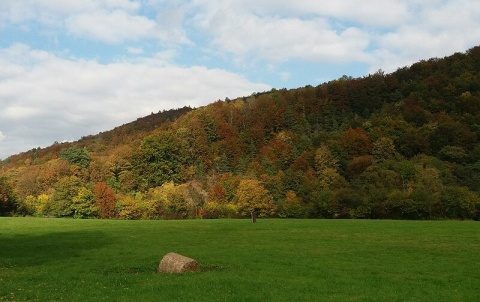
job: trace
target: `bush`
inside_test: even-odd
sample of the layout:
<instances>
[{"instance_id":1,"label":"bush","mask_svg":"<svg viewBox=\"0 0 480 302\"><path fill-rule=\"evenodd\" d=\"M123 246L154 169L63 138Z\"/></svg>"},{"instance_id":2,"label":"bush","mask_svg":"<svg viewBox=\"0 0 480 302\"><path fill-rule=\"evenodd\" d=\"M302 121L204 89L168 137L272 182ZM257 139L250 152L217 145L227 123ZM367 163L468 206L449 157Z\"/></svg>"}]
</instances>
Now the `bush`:
<instances>
[{"instance_id":1,"label":"bush","mask_svg":"<svg viewBox=\"0 0 480 302\"><path fill-rule=\"evenodd\" d=\"M207 202L204 206L201 212L202 219L203 218L234 218L239 217L238 210L238 208L233 204L220 204L213 202Z\"/></svg>"}]
</instances>

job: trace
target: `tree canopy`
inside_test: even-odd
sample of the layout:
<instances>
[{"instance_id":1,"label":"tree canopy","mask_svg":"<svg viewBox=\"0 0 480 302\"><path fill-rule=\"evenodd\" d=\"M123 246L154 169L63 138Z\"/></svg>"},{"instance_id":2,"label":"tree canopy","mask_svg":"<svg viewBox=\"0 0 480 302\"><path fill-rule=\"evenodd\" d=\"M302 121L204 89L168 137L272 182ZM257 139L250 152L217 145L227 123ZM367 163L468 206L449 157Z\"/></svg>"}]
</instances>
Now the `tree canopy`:
<instances>
[{"instance_id":1,"label":"tree canopy","mask_svg":"<svg viewBox=\"0 0 480 302\"><path fill-rule=\"evenodd\" d=\"M92 217L129 219L247 217L253 209L266 217L434 219L480 219L480 46L448 57L423 60L389 74L380 71L360 78L344 77L323 84L293 89L275 89L231 100L219 101L198 109L187 108L159 112L106 132L82 138L76 142L55 144L47 148L38 148L12 156L0 163L0 215L25 215L88 218Z\"/></svg>"}]
</instances>

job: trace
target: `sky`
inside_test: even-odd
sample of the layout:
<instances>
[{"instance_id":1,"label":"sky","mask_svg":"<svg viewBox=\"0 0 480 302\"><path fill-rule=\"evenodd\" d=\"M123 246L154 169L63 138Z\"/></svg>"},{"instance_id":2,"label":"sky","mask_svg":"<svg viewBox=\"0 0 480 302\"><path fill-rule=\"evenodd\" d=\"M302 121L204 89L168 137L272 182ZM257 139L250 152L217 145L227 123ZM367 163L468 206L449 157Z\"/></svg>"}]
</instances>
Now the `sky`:
<instances>
[{"instance_id":1,"label":"sky","mask_svg":"<svg viewBox=\"0 0 480 302\"><path fill-rule=\"evenodd\" d=\"M344 76L362 77L380 70L390 72L423 59L448 56L456 52L463 52L480 44L480 1L476 0L294 0L81 0L0 0L0 159L39 147L47 147L55 142L74 141L86 136L109 130L154 112L187 106L200 107L218 100L231 99L277 88L294 88L309 85L315 86Z\"/></svg>"}]
</instances>

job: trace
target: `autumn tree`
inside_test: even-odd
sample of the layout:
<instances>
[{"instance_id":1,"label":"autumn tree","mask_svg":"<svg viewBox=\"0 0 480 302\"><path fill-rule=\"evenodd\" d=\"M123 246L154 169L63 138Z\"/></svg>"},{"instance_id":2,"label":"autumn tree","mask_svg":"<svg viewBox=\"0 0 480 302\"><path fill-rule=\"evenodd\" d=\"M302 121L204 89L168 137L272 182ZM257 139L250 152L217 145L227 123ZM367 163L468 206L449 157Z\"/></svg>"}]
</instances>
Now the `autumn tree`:
<instances>
[{"instance_id":1,"label":"autumn tree","mask_svg":"<svg viewBox=\"0 0 480 302\"><path fill-rule=\"evenodd\" d=\"M6 177L0 177L0 216L4 216L9 214L15 209L16 205L16 197L14 193L13 188L9 183Z\"/></svg>"},{"instance_id":2,"label":"autumn tree","mask_svg":"<svg viewBox=\"0 0 480 302\"><path fill-rule=\"evenodd\" d=\"M321 173L322 170L329 168L336 170L339 168L339 162L337 158L333 155L328 147L324 144L323 144L316 150L315 155L315 166L317 173Z\"/></svg>"},{"instance_id":3,"label":"autumn tree","mask_svg":"<svg viewBox=\"0 0 480 302\"><path fill-rule=\"evenodd\" d=\"M274 216L276 212L276 206L273 201L273 199L268 190L264 187L262 183L257 180L251 179L244 179L240 181L237 189L234 200L235 204L238 206L240 214L245 217L250 215L254 211L258 212L259 216L270 217Z\"/></svg>"},{"instance_id":4,"label":"autumn tree","mask_svg":"<svg viewBox=\"0 0 480 302\"><path fill-rule=\"evenodd\" d=\"M165 218L170 219L181 219L192 218L196 215L189 215L193 213L191 213L185 194L185 186L184 184L177 186L172 182L164 183L165 192L167 196L165 203Z\"/></svg>"},{"instance_id":5,"label":"autumn tree","mask_svg":"<svg viewBox=\"0 0 480 302\"><path fill-rule=\"evenodd\" d=\"M337 184L341 182L343 178L338 172L339 166L339 161L336 156L333 155L328 147L324 143L315 151L315 167L316 173L318 177L320 186L323 188L329 188L333 185Z\"/></svg>"},{"instance_id":6,"label":"autumn tree","mask_svg":"<svg viewBox=\"0 0 480 302\"><path fill-rule=\"evenodd\" d=\"M285 197L283 204L282 204L279 212L280 212L281 217L290 218L298 218L302 217L305 211L302 202L295 192L290 190L286 192Z\"/></svg>"},{"instance_id":7,"label":"autumn tree","mask_svg":"<svg viewBox=\"0 0 480 302\"><path fill-rule=\"evenodd\" d=\"M209 179L208 184L209 189L208 196L208 200L202 208L203 216L205 218L229 218L236 217L238 213L237 206L232 203L240 180L237 176L232 175L230 172L219 176L214 176Z\"/></svg>"},{"instance_id":8,"label":"autumn tree","mask_svg":"<svg viewBox=\"0 0 480 302\"><path fill-rule=\"evenodd\" d=\"M117 203L118 217L121 219L138 219L142 218L143 214L143 203L138 196L130 195L127 195L119 197Z\"/></svg>"},{"instance_id":9,"label":"autumn tree","mask_svg":"<svg viewBox=\"0 0 480 302\"><path fill-rule=\"evenodd\" d=\"M41 193L41 189L38 181L37 180L40 170L38 166L29 166L24 169L17 179L15 183L15 189L18 197L20 201L25 200L27 196L35 196Z\"/></svg>"},{"instance_id":10,"label":"autumn tree","mask_svg":"<svg viewBox=\"0 0 480 302\"><path fill-rule=\"evenodd\" d=\"M179 219L183 219L196 216L195 209L191 208L196 206L188 203L187 192L189 188L185 185L180 185L178 186L172 181L164 183L160 186L150 189L144 203L146 213L149 217L156 218Z\"/></svg>"},{"instance_id":11,"label":"autumn tree","mask_svg":"<svg viewBox=\"0 0 480 302\"><path fill-rule=\"evenodd\" d=\"M378 162L390 159L394 159L396 154L395 145L392 139L388 137L382 136L377 140L373 143L372 154L374 159Z\"/></svg>"},{"instance_id":12,"label":"autumn tree","mask_svg":"<svg viewBox=\"0 0 480 302\"><path fill-rule=\"evenodd\" d=\"M99 218L106 219L112 218L116 217L116 199L114 191L104 182L97 182L94 187L94 197L96 205L98 210L98 214Z\"/></svg>"},{"instance_id":13,"label":"autumn tree","mask_svg":"<svg viewBox=\"0 0 480 302\"><path fill-rule=\"evenodd\" d=\"M44 193L39 195L36 199L35 206L35 215L38 216L43 216L47 214L52 203L52 194L48 194Z\"/></svg>"},{"instance_id":14,"label":"autumn tree","mask_svg":"<svg viewBox=\"0 0 480 302\"><path fill-rule=\"evenodd\" d=\"M349 161L347 169L347 173L350 178L353 178L359 175L364 171L370 166L373 164L373 160L372 156L368 155L361 155L363 156L356 157Z\"/></svg>"},{"instance_id":15,"label":"autumn tree","mask_svg":"<svg viewBox=\"0 0 480 302\"><path fill-rule=\"evenodd\" d=\"M34 195L29 195L23 199L20 199L17 206L17 210L18 214L25 215L35 215L36 213L36 209L37 199Z\"/></svg>"},{"instance_id":16,"label":"autumn tree","mask_svg":"<svg viewBox=\"0 0 480 302\"><path fill-rule=\"evenodd\" d=\"M372 144L365 130L361 128L351 128L346 130L343 135L341 139L341 145L348 153L352 157L356 157L370 154L372 150Z\"/></svg>"}]
</instances>

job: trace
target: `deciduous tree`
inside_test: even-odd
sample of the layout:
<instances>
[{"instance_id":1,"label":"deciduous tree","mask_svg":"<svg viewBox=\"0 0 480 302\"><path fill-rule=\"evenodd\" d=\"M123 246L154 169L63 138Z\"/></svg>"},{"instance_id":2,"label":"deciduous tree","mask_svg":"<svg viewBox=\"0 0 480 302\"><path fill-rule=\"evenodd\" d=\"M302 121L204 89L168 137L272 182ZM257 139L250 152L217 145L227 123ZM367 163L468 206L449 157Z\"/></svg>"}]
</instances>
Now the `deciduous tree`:
<instances>
[{"instance_id":1,"label":"deciduous tree","mask_svg":"<svg viewBox=\"0 0 480 302\"><path fill-rule=\"evenodd\" d=\"M95 200L94 193L89 189L85 187L81 187L77 195L73 197L71 207L73 211L73 218L86 218L95 217L97 214L97 206Z\"/></svg>"},{"instance_id":2,"label":"deciduous tree","mask_svg":"<svg viewBox=\"0 0 480 302\"><path fill-rule=\"evenodd\" d=\"M276 207L273 201L273 199L268 190L266 190L262 183L256 180L252 179L244 179L240 181L237 189L234 200L239 209L240 214L245 217L249 216L253 211L258 212L259 216L263 216L270 217L275 215L276 211Z\"/></svg>"},{"instance_id":3,"label":"deciduous tree","mask_svg":"<svg viewBox=\"0 0 480 302\"><path fill-rule=\"evenodd\" d=\"M61 158L67 160L70 164L77 165L81 167L86 168L90 165L91 158L87 151L83 148L74 147L70 147L61 151Z\"/></svg>"},{"instance_id":4,"label":"deciduous tree","mask_svg":"<svg viewBox=\"0 0 480 302\"><path fill-rule=\"evenodd\" d=\"M107 219L116 217L116 200L114 191L104 182L100 182L94 185L94 197L95 201L98 211L98 216L103 219Z\"/></svg>"},{"instance_id":5,"label":"deciduous tree","mask_svg":"<svg viewBox=\"0 0 480 302\"><path fill-rule=\"evenodd\" d=\"M343 135L341 141L341 145L348 153L352 157L357 157L370 154L372 150L372 144L365 130L361 128L351 128L346 130Z\"/></svg>"},{"instance_id":6,"label":"deciduous tree","mask_svg":"<svg viewBox=\"0 0 480 302\"><path fill-rule=\"evenodd\" d=\"M8 181L6 177L0 177L0 216L4 216L9 214L15 209L16 205L16 197L14 193L13 188L9 182Z\"/></svg>"},{"instance_id":7,"label":"deciduous tree","mask_svg":"<svg viewBox=\"0 0 480 302\"><path fill-rule=\"evenodd\" d=\"M160 131L145 138L137 151L135 151L132 157L132 167L135 174L140 183L140 188L149 188L162 185L163 183L171 181L178 183L182 181L182 165L185 163L184 150L181 149L181 145L175 135L167 131Z\"/></svg>"}]
</instances>

